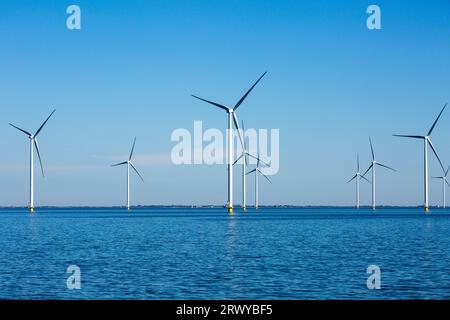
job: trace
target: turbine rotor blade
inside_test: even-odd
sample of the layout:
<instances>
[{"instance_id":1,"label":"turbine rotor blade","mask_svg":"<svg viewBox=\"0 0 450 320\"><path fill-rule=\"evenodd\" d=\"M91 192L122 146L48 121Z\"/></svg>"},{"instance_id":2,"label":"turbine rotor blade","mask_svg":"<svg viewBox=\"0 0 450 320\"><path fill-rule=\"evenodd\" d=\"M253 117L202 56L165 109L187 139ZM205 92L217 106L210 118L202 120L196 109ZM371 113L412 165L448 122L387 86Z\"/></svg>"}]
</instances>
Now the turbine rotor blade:
<instances>
[{"instance_id":1,"label":"turbine rotor blade","mask_svg":"<svg viewBox=\"0 0 450 320\"><path fill-rule=\"evenodd\" d=\"M258 83L265 75L268 72L264 72L260 77L253 85L245 94L237 103L234 107L233 110L236 110L242 103L253 89Z\"/></svg>"},{"instance_id":2,"label":"turbine rotor blade","mask_svg":"<svg viewBox=\"0 0 450 320\"><path fill-rule=\"evenodd\" d=\"M431 141L431 139L427 138L429 139L427 139L432 150L438 160L439 163L444 173L445 171L445 169L435 149Z\"/></svg>"},{"instance_id":3,"label":"turbine rotor blade","mask_svg":"<svg viewBox=\"0 0 450 320\"><path fill-rule=\"evenodd\" d=\"M123 165L129 163L126 161L118 163L111 165L111 167L113 167Z\"/></svg>"},{"instance_id":4,"label":"turbine rotor blade","mask_svg":"<svg viewBox=\"0 0 450 320\"><path fill-rule=\"evenodd\" d=\"M138 171L131 162L129 162L131 167L132 167L132 169L136 172L143 182L144 182L144 180L140 173Z\"/></svg>"},{"instance_id":5,"label":"turbine rotor blade","mask_svg":"<svg viewBox=\"0 0 450 320\"><path fill-rule=\"evenodd\" d=\"M216 106L227 111L228 112L229 110L230 109L225 106L211 101L210 101L199 97L194 95L190 95L193 97L200 100Z\"/></svg>"},{"instance_id":6,"label":"turbine rotor blade","mask_svg":"<svg viewBox=\"0 0 450 320\"><path fill-rule=\"evenodd\" d=\"M371 139L371 137L369 137L370 146L371 148L372 160L375 160L373 147Z\"/></svg>"},{"instance_id":7,"label":"turbine rotor blade","mask_svg":"<svg viewBox=\"0 0 450 320\"><path fill-rule=\"evenodd\" d=\"M386 168L395 172L396 172L396 170L388 166L381 163L376 162L376 165L378 165L382 167Z\"/></svg>"},{"instance_id":8,"label":"turbine rotor blade","mask_svg":"<svg viewBox=\"0 0 450 320\"><path fill-rule=\"evenodd\" d=\"M245 121L241 120L242 125L242 129L244 144L244 150L247 150L247 145L245 139L245 129L244 122Z\"/></svg>"},{"instance_id":9,"label":"turbine rotor blade","mask_svg":"<svg viewBox=\"0 0 450 320\"><path fill-rule=\"evenodd\" d=\"M9 125L26 134L29 136L31 136L31 133L28 132L10 123L9 124Z\"/></svg>"},{"instance_id":10,"label":"turbine rotor blade","mask_svg":"<svg viewBox=\"0 0 450 320\"><path fill-rule=\"evenodd\" d=\"M55 108L51 113L39 128L34 135L36 137L40 132L50 118L54 113L56 110Z\"/></svg>"},{"instance_id":11,"label":"turbine rotor blade","mask_svg":"<svg viewBox=\"0 0 450 320\"><path fill-rule=\"evenodd\" d=\"M242 135L241 135L242 133L239 127L239 126L236 114L234 112L232 113L233 117L233 121L236 128L238 132L239 139L244 152L245 152L245 147Z\"/></svg>"},{"instance_id":12,"label":"turbine rotor blade","mask_svg":"<svg viewBox=\"0 0 450 320\"><path fill-rule=\"evenodd\" d=\"M372 182L365 177L361 175L359 175L360 177L361 178L368 182L369 183L370 183Z\"/></svg>"},{"instance_id":13,"label":"turbine rotor blade","mask_svg":"<svg viewBox=\"0 0 450 320\"><path fill-rule=\"evenodd\" d=\"M256 164L257 168L259 168L260 160L261 162L260 157L259 149L258 147L257 156L257 166Z\"/></svg>"},{"instance_id":14,"label":"turbine rotor blade","mask_svg":"<svg viewBox=\"0 0 450 320\"><path fill-rule=\"evenodd\" d=\"M372 170L373 165L372 163L364 173L362 176L363 177L368 173L371 168Z\"/></svg>"},{"instance_id":15,"label":"turbine rotor blade","mask_svg":"<svg viewBox=\"0 0 450 320\"><path fill-rule=\"evenodd\" d=\"M360 170L359 159L359 154L357 154L357 170L358 174Z\"/></svg>"},{"instance_id":16,"label":"turbine rotor blade","mask_svg":"<svg viewBox=\"0 0 450 320\"><path fill-rule=\"evenodd\" d=\"M132 157L134 150L136 140L136 136L134 139L134 140L130 154L129 159L130 161L132 158Z\"/></svg>"},{"instance_id":17,"label":"turbine rotor blade","mask_svg":"<svg viewBox=\"0 0 450 320\"><path fill-rule=\"evenodd\" d=\"M397 137L412 138L418 139L422 139L426 138L424 136L412 135L400 135L394 134L393 136Z\"/></svg>"},{"instance_id":18,"label":"turbine rotor blade","mask_svg":"<svg viewBox=\"0 0 450 320\"><path fill-rule=\"evenodd\" d=\"M444 179L447 185L450 187L450 185L448 181L446 180L448 179Z\"/></svg>"},{"instance_id":19,"label":"turbine rotor blade","mask_svg":"<svg viewBox=\"0 0 450 320\"><path fill-rule=\"evenodd\" d=\"M43 167L42 161L39 148L37 139L35 138L33 139L36 150L38 157L41 169L42 176L45 177Z\"/></svg>"},{"instance_id":20,"label":"turbine rotor blade","mask_svg":"<svg viewBox=\"0 0 450 320\"><path fill-rule=\"evenodd\" d=\"M254 169L250 171L245 174L248 175L256 171L256 169Z\"/></svg>"},{"instance_id":21,"label":"turbine rotor blade","mask_svg":"<svg viewBox=\"0 0 450 320\"><path fill-rule=\"evenodd\" d=\"M427 135L430 136L436 124L441 116L447 105L447 103L446 103L439 114L429 131Z\"/></svg>"},{"instance_id":22,"label":"turbine rotor blade","mask_svg":"<svg viewBox=\"0 0 450 320\"><path fill-rule=\"evenodd\" d=\"M234 161L233 165L234 165L245 155L243 153Z\"/></svg>"},{"instance_id":23,"label":"turbine rotor blade","mask_svg":"<svg viewBox=\"0 0 450 320\"><path fill-rule=\"evenodd\" d=\"M346 182L349 183L355 179L355 177L356 179L358 175L356 173L351 179Z\"/></svg>"},{"instance_id":24,"label":"turbine rotor blade","mask_svg":"<svg viewBox=\"0 0 450 320\"><path fill-rule=\"evenodd\" d=\"M262 170L257 169L258 172L264 177L272 184L272 182L265 174L260 171Z\"/></svg>"},{"instance_id":25,"label":"turbine rotor blade","mask_svg":"<svg viewBox=\"0 0 450 320\"><path fill-rule=\"evenodd\" d=\"M250 157L255 158L253 159L257 160L257 164L259 167L259 162L262 162L264 165L269 166L271 166L268 163L262 160L258 157L251 154L247 152L247 155Z\"/></svg>"},{"instance_id":26,"label":"turbine rotor blade","mask_svg":"<svg viewBox=\"0 0 450 320\"><path fill-rule=\"evenodd\" d=\"M445 176L446 178L450 169L450 165L447 169L447 171L445 172Z\"/></svg>"}]
</instances>

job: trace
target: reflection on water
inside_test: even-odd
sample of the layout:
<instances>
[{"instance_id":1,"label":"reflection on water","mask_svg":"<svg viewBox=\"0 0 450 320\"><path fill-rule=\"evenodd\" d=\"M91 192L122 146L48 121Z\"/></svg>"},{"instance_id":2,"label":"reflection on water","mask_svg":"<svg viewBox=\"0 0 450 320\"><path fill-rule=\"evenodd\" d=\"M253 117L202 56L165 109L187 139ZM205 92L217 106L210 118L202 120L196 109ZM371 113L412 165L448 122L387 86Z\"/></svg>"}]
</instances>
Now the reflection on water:
<instances>
[{"instance_id":1,"label":"reflection on water","mask_svg":"<svg viewBox=\"0 0 450 320\"><path fill-rule=\"evenodd\" d=\"M276 298L283 299L387 299L402 298L437 299L450 298L450 210L436 209L428 216L418 209L380 209L376 211L339 208L264 208L228 216L224 209L158 208L137 208L129 212L118 209L40 209L32 216L24 209L0 209L0 298L45 299L268 299ZM378 265L382 271L381 290L367 290L367 267L372 264ZM67 267L73 264L81 268L81 290L67 290Z\"/></svg>"}]
</instances>

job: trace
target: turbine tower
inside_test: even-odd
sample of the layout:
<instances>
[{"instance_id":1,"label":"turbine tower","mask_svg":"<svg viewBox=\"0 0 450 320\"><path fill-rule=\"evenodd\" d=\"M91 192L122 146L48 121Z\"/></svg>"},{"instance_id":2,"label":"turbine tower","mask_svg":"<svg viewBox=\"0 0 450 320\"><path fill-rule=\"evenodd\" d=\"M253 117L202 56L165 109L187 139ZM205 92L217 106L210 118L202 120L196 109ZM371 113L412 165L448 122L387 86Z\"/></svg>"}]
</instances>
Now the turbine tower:
<instances>
[{"instance_id":1,"label":"turbine tower","mask_svg":"<svg viewBox=\"0 0 450 320\"><path fill-rule=\"evenodd\" d=\"M397 171L396 170L388 166L378 162L375 159L372 142L370 136L369 139L371 149L372 159L372 160L371 164L362 176L365 177L369 170L373 171L372 172L372 183L371 181L372 189L372 209L375 210L376 208L376 175L375 171L377 165L378 166L383 167L393 171Z\"/></svg>"},{"instance_id":2,"label":"turbine tower","mask_svg":"<svg viewBox=\"0 0 450 320\"><path fill-rule=\"evenodd\" d=\"M445 210L446 206L446 185L450 187L450 185L447 179L448 171L449 173L450 165L445 172L443 176L437 176L432 178L437 179L441 179L442 181L443 202L443 207Z\"/></svg>"},{"instance_id":3,"label":"turbine tower","mask_svg":"<svg viewBox=\"0 0 450 320\"><path fill-rule=\"evenodd\" d=\"M135 136L133 143L131 151L128 160L126 161L111 165L112 167L116 166L127 165L127 206L126 204L127 210L130 210L130 167L133 169L143 182L144 182L144 180L141 175L135 167L132 162L132 158L136 140Z\"/></svg>"},{"instance_id":4,"label":"turbine tower","mask_svg":"<svg viewBox=\"0 0 450 320\"><path fill-rule=\"evenodd\" d=\"M29 202L29 208L30 212L34 212L34 148L36 148L36 152L38 157L41 169L41 172L44 178L44 172L38 144L37 137L40 132L50 118L56 110L53 110L51 113L34 134L32 134L10 123L11 126L24 133L28 136L30 143L30 164L29 197L30 197Z\"/></svg>"},{"instance_id":5,"label":"turbine tower","mask_svg":"<svg viewBox=\"0 0 450 320\"><path fill-rule=\"evenodd\" d=\"M247 146L245 140L244 134L245 130L244 127L244 123L242 120L242 134L239 127L237 128L242 148L242 152L241 155L237 158L233 164L234 166L241 158L242 160L242 185L243 183L242 192L243 192L242 197L242 207L245 212L246 210L246 169L248 162L249 164L248 157L251 157L259 161L258 157L254 156L248 152Z\"/></svg>"},{"instance_id":6,"label":"turbine tower","mask_svg":"<svg viewBox=\"0 0 450 320\"><path fill-rule=\"evenodd\" d=\"M360 207L360 180L363 179L370 183L371 182L360 173L359 156L358 154L357 156L357 169L355 175L346 183L350 183L351 181L355 180L356 184L356 208L359 209Z\"/></svg>"},{"instance_id":7,"label":"turbine tower","mask_svg":"<svg viewBox=\"0 0 450 320\"><path fill-rule=\"evenodd\" d=\"M435 155L444 173L445 170L439 157L432 143L430 136L447 105L446 103L437 117L435 121L428 132L425 136L415 135L394 135L392 136L418 139L422 139L424 143L424 209L427 213L429 209L429 202L428 179L428 145Z\"/></svg>"},{"instance_id":8,"label":"turbine tower","mask_svg":"<svg viewBox=\"0 0 450 320\"><path fill-rule=\"evenodd\" d=\"M227 203L228 213L232 215L233 209L233 139L233 132L232 123L233 121L237 129L238 125L237 119L235 113L238 108L261 79L264 77L267 72L264 72L260 77L253 85L236 104L235 106L231 108L224 105L207 100L194 95L191 96L220 108L226 111L228 115L228 148L227 152L228 158L228 198Z\"/></svg>"},{"instance_id":9,"label":"turbine tower","mask_svg":"<svg viewBox=\"0 0 450 320\"><path fill-rule=\"evenodd\" d=\"M255 209L258 209L259 207L259 178L258 180L259 175L262 175L264 177L272 184L271 180L261 171L260 167L260 163L261 161L258 152L257 163L256 168L248 172L247 175L253 173L254 171L255 175Z\"/></svg>"}]
</instances>

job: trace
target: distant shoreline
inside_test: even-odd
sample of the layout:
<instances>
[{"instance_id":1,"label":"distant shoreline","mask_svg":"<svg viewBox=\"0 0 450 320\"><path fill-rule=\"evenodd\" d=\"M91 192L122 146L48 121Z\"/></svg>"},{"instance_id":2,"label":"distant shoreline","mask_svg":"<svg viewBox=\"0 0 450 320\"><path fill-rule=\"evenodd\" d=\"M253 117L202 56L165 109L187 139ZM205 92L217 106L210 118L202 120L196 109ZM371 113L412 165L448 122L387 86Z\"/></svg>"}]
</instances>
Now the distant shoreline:
<instances>
[{"instance_id":1,"label":"distant shoreline","mask_svg":"<svg viewBox=\"0 0 450 320\"><path fill-rule=\"evenodd\" d=\"M332 208L341 209L357 209L353 206L335 206L331 205L327 206L313 205L260 205L259 208L261 209L266 208L270 208L315 209L334 209ZM155 208L170 208L174 209L178 208L185 209L196 209L209 208L218 209L225 208L225 206L215 205L137 205L131 207L136 209ZM35 208L48 209L125 209L125 206L38 206ZM419 205L415 206L378 206L377 209L398 209L402 208L415 209L423 209L423 205ZM3 209L29 209L25 206L0 206L0 210ZM372 206L361 206L360 209L372 209ZM436 206L432 206L429 208L440 208L442 207ZM235 208L240 210L241 206L236 206ZM248 209L253 209L255 208L249 205Z\"/></svg>"}]
</instances>

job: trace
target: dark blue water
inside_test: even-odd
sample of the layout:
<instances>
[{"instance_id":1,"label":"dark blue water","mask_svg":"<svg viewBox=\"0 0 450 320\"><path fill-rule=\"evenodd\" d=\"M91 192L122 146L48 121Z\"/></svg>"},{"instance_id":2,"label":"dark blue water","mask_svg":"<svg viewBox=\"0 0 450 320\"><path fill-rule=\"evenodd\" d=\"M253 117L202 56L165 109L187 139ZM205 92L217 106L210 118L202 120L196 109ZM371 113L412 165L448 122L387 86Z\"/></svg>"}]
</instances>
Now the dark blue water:
<instances>
[{"instance_id":1,"label":"dark blue water","mask_svg":"<svg viewBox=\"0 0 450 320\"><path fill-rule=\"evenodd\" d=\"M450 212L436 209L426 216L421 209L380 209L376 211L335 208L262 209L230 217L221 209L197 209L150 208L127 211L119 209L40 209L32 216L24 209L0 209L0 299L248 299L450 299ZM81 290L69 290L66 285L68 265L77 264L81 270ZM374 264L381 268L381 290L367 290L367 267Z\"/></svg>"}]
</instances>

